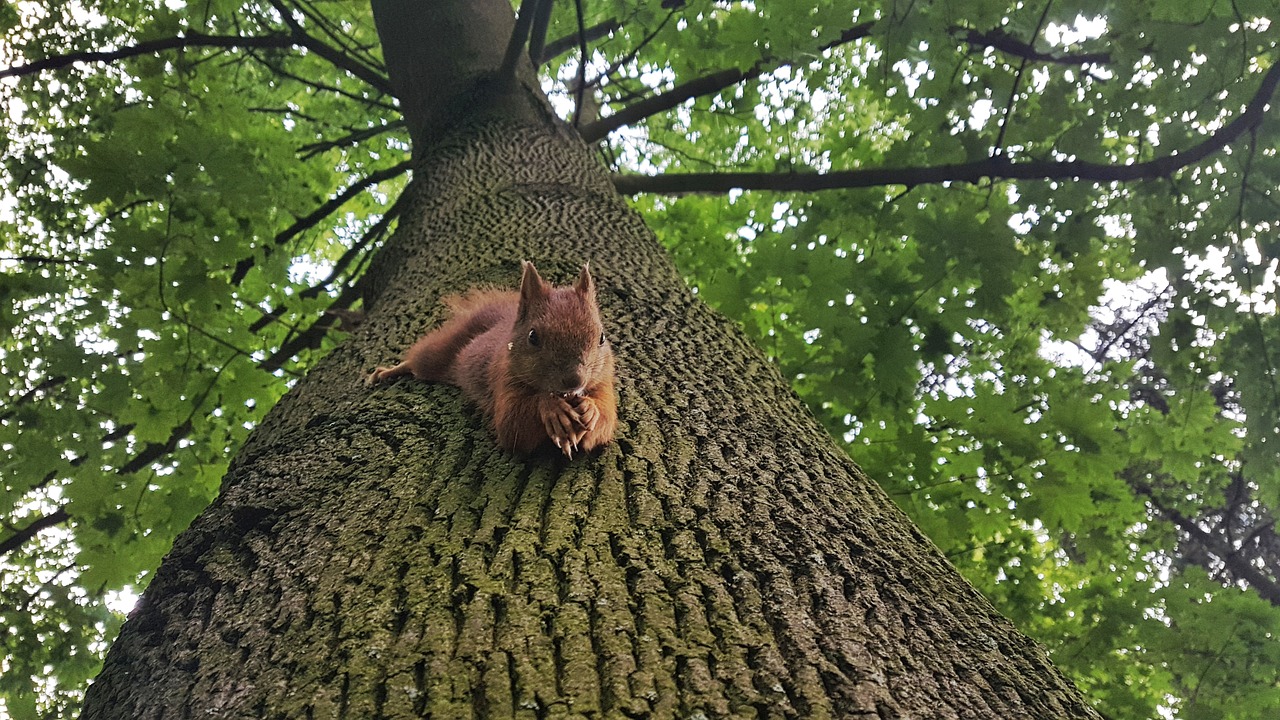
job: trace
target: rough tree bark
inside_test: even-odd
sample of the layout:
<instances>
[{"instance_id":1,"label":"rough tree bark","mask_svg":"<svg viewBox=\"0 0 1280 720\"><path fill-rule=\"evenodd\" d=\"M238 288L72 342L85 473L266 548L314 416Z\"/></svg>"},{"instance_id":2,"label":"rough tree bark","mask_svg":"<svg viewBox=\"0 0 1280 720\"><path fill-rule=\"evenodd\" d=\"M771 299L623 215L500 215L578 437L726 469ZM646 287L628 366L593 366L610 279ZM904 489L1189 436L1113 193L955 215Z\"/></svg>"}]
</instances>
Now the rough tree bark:
<instances>
[{"instance_id":1,"label":"rough tree bark","mask_svg":"<svg viewBox=\"0 0 1280 720\"><path fill-rule=\"evenodd\" d=\"M420 159L402 222L367 277L368 322L273 408L236 458L215 503L182 535L115 644L87 699L84 718L255 717L502 717L1033 718L1097 717L1036 646L996 613L837 447L742 332L693 297L641 219L622 202L581 140L549 116L529 78L494 92L475 91L495 61L448 51L449 33L468 32L462 46L504 45L512 24L505 0L491 0L482 14L470 0L424 3L397 0L375 4L393 80L411 118ZM552 452L526 461L505 455L455 388L403 380L370 391L361 382L370 367L389 361L442 317L438 297L481 283L514 284L523 257L563 284L590 258L621 370L620 439L596 457L566 461ZM435 109L416 95L444 76L455 91ZM434 49L436 66L424 69L408 41Z\"/></svg>"}]
</instances>

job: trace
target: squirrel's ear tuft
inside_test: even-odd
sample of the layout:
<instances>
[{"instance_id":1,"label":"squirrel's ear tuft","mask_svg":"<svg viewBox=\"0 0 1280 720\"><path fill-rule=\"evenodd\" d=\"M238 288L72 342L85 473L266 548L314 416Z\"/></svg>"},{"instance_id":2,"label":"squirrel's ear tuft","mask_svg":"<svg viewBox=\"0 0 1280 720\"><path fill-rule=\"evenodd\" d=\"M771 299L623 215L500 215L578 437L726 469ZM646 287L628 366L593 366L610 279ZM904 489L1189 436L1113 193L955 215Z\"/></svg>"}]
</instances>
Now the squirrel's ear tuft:
<instances>
[{"instance_id":1,"label":"squirrel's ear tuft","mask_svg":"<svg viewBox=\"0 0 1280 720\"><path fill-rule=\"evenodd\" d=\"M522 261L522 267L523 271L520 290L519 317L524 318L532 310L546 301L550 294L548 286L539 274L534 264L529 261Z\"/></svg>"},{"instance_id":2,"label":"squirrel's ear tuft","mask_svg":"<svg viewBox=\"0 0 1280 720\"><path fill-rule=\"evenodd\" d=\"M574 286L574 290L580 295L584 297L594 297L596 290L595 283L590 273L588 260L583 266L578 279Z\"/></svg>"}]
</instances>

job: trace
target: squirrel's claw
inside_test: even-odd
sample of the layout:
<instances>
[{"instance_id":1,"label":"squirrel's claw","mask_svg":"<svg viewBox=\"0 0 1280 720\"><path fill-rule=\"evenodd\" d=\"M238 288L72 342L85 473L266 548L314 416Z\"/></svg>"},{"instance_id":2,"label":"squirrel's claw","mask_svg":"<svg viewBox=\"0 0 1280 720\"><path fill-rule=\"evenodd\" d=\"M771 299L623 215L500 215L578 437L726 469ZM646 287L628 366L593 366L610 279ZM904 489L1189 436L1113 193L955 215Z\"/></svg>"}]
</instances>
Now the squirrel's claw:
<instances>
[{"instance_id":1,"label":"squirrel's claw","mask_svg":"<svg viewBox=\"0 0 1280 720\"><path fill-rule=\"evenodd\" d=\"M568 459L572 459L573 450L577 449L577 443L571 439L562 437L558 435L552 435L551 439L556 446Z\"/></svg>"},{"instance_id":2,"label":"squirrel's claw","mask_svg":"<svg viewBox=\"0 0 1280 720\"><path fill-rule=\"evenodd\" d=\"M539 412L547 435L565 456L572 459L573 451L577 449L578 437L576 426L581 424L579 412L560 395L549 394L542 397Z\"/></svg>"}]
</instances>

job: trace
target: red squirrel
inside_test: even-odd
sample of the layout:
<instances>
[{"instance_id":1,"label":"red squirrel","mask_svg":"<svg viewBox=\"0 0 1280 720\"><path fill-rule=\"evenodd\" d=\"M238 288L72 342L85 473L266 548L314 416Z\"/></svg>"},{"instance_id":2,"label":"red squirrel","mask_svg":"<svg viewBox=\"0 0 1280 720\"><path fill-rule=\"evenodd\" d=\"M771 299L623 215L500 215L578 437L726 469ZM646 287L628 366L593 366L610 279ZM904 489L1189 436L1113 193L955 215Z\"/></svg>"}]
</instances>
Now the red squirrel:
<instances>
[{"instance_id":1,"label":"red squirrel","mask_svg":"<svg viewBox=\"0 0 1280 720\"><path fill-rule=\"evenodd\" d=\"M440 327L417 340L394 367L379 367L367 378L369 384L407 374L430 382L444 382L459 386L493 424L500 447L525 455L549 439L570 459L575 451L586 452L610 442L615 432L617 400L613 353L603 329L597 304L595 283L586 264L573 287L555 287L543 280L532 262L522 261L523 274L519 291L483 289L445 298L451 315Z\"/></svg>"}]
</instances>

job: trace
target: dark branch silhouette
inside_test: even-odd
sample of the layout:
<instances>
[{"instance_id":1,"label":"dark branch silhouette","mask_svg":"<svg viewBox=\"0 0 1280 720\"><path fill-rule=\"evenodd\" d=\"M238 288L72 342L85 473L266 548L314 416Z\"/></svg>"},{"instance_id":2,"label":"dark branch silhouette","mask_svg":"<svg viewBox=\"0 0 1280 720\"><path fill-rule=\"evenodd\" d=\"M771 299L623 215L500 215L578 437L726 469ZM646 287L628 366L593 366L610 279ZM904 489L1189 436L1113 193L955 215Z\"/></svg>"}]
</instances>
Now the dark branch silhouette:
<instances>
[{"instance_id":1,"label":"dark branch silhouette","mask_svg":"<svg viewBox=\"0 0 1280 720\"><path fill-rule=\"evenodd\" d=\"M207 35L197 32L189 32L183 36L144 41L131 46L109 51L84 51L49 57L23 65L14 66L0 70L0 78L25 76L51 69L59 69L83 62L109 62L169 50L199 47L234 48L292 48L296 43L290 35L276 34L252 37Z\"/></svg>"},{"instance_id":2,"label":"dark branch silhouette","mask_svg":"<svg viewBox=\"0 0 1280 720\"><path fill-rule=\"evenodd\" d=\"M9 553L17 549L37 535L41 531L67 521L70 517L65 509L59 508L51 513L38 518L12 535L0 542L0 557L4 557Z\"/></svg>"},{"instance_id":3,"label":"dark branch silhouette","mask_svg":"<svg viewBox=\"0 0 1280 720\"><path fill-rule=\"evenodd\" d=\"M683 173L652 176L636 175L615 175L613 184L622 194L651 193L677 194L692 193L726 193L732 190L809 191L874 187L892 185L911 186L949 182L975 183L984 179L1012 179L1035 180L1069 179L1102 182L1122 182L1166 178L1186 167L1196 164L1225 147L1261 121L1280 80L1280 63L1267 70L1254 96L1235 119L1197 145L1146 161L1123 165L1084 161L1016 161L1002 155L972 162L908 168L873 168L827 172L799 172Z\"/></svg>"},{"instance_id":4,"label":"dark branch silhouette","mask_svg":"<svg viewBox=\"0 0 1280 720\"><path fill-rule=\"evenodd\" d=\"M1235 577L1243 580L1263 598L1276 607L1280 607L1280 585L1261 570L1256 567L1226 542L1204 530L1198 523L1175 510L1160 507L1161 512L1182 531L1192 538L1205 550L1217 557Z\"/></svg>"},{"instance_id":5,"label":"dark branch silhouette","mask_svg":"<svg viewBox=\"0 0 1280 720\"><path fill-rule=\"evenodd\" d=\"M538 6L534 17L529 39L528 52L530 58L536 67L540 58L545 54L546 38L550 22L553 4L550 0L543 0Z\"/></svg>"},{"instance_id":6,"label":"dark branch silhouette","mask_svg":"<svg viewBox=\"0 0 1280 720\"><path fill-rule=\"evenodd\" d=\"M278 61L260 56L258 52L249 51L247 56L267 69L278 77L294 81L302 85L326 92L330 92L371 108L380 108L393 113L396 109L392 102L384 102L378 98L364 96L333 85L306 78L286 71ZM288 112L301 117L308 117L302 113L291 109ZM309 118L314 122L322 123L318 118Z\"/></svg>"},{"instance_id":7,"label":"dark branch silhouette","mask_svg":"<svg viewBox=\"0 0 1280 720\"><path fill-rule=\"evenodd\" d=\"M579 33L575 32L547 43L540 56L535 58L535 64L541 65L554 58L579 46ZM621 28L621 23L616 20L608 20L587 28L581 37L590 44Z\"/></svg>"},{"instance_id":8,"label":"dark branch silhouette","mask_svg":"<svg viewBox=\"0 0 1280 720\"><path fill-rule=\"evenodd\" d=\"M334 212L356 195L377 184L401 175L412 167L412 161L405 160L392 167L372 173L339 193L312 212L296 221L290 226L276 235L273 244L280 246L299 234L317 225L325 218ZM248 271L256 262L252 256L238 262L232 277L232 284L238 284Z\"/></svg>"},{"instance_id":9,"label":"dark branch silhouette","mask_svg":"<svg viewBox=\"0 0 1280 720\"><path fill-rule=\"evenodd\" d=\"M744 81L753 79L769 71L790 65L794 60L767 61L763 59L748 69L730 69L718 71L676 86L669 90L637 102L610 116L583 126L580 130L582 137L589 142L597 141L618 129L632 124L655 114L669 110L690 99L715 93ZM874 24L869 22L858 25L843 32L837 39L821 46L819 52L868 36Z\"/></svg>"},{"instance_id":10,"label":"dark branch silhouette","mask_svg":"<svg viewBox=\"0 0 1280 720\"><path fill-rule=\"evenodd\" d=\"M367 249L369 245L381 239L388 232L391 222L398 218L403 210L402 200L405 196L401 195L387 212L344 252L342 256L335 262L327 277L299 293L299 297L305 299L314 298L334 286L340 276L359 258L368 258ZM289 309L285 304L265 313L249 327L249 331L256 334L287 313ZM259 364L261 368L273 371L278 368ZM358 271L351 274L352 279L360 276ZM344 285L343 294L350 285L350 280ZM290 341L286 337L285 344Z\"/></svg>"},{"instance_id":11,"label":"dark branch silhouette","mask_svg":"<svg viewBox=\"0 0 1280 720\"><path fill-rule=\"evenodd\" d=\"M193 428L191 420L187 421L172 431L170 436L165 443L149 443L131 460L114 471L119 474L133 474L174 451L181 440L188 436ZM47 515L42 516L14 534L0 542L0 557L5 556L36 537L41 531L70 520L70 516L64 508L60 508ZM104 443L114 441L123 437L135 427L131 424L104 436L100 442ZM89 458L83 455L70 461L71 466L75 467L81 465ZM57 473L50 473L35 487L43 487L55 477Z\"/></svg>"},{"instance_id":12,"label":"dark branch silhouette","mask_svg":"<svg viewBox=\"0 0 1280 720\"><path fill-rule=\"evenodd\" d=\"M188 420L181 425L173 429L168 439L162 443L148 443L133 459L116 469L117 474L131 474L139 471L166 455L170 454L176 449L179 442L188 436L193 428L192 420Z\"/></svg>"},{"instance_id":13,"label":"dark branch silhouette","mask_svg":"<svg viewBox=\"0 0 1280 720\"><path fill-rule=\"evenodd\" d=\"M298 150L301 159L308 159L331 149L351 147L382 134L403 128L405 123L402 118L379 125L352 131L340 138L302 145Z\"/></svg>"},{"instance_id":14,"label":"dark branch silhouette","mask_svg":"<svg viewBox=\"0 0 1280 720\"><path fill-rule=\"evenodd\" d=\"M359 288L355 285L348 285L321 315L308 327L287 340L270 356L262 361L258 367L264 371L271 372L281 368L292 358L302 351L319 347L324 337L332 330L341 326L344 320L345 313L359 298Z\"/></svg>"},{"instance_id":15,"label":"dark branch silhouette","mask_svg":"<svg viewBox=\"0 0 1280 720\"><path fill-rule=\"evenodd\" d=\"M347 31L338 24L330 20L309 0L295 0L294 6L306 20L312 23L316 29L329 38L330 43L345 55L384 76L386 72L379 56L372 52L377 47L376 43L364 45L354 44Z\"/></svg>"},{"instance_id":16,"label":"dark branch silhouette","mask_svg":"<svg viewBox=\"0 0 1280 720\"><path fill-rule=\"evenodd\" d=\"M393 94L389 80L382 74L345 53L308 34L286 6L278 0L272 0L272 4L280 14L282 19L291 30L291 37L298 44L328 61L335 66L364 81L382 93L388 95Z\"/></svg>"},{"instance_id":17,"label":"dark branch silhouette","mask_svg":"<svg viewBox=\"0 0 1280 720\"><path fill-rule=\"evenodd\" d=\"M0 260L10 261L34 265L86 265L91 263L87 260L75 258L60 258L42 255L26 254L27 255L9 256L0 256Z\"/></svg>"},{"instance_id":18,"label":"dark branch silhouette","mask_svg":"<svg viewBox=\"0 0 1280 720\"><path fill-rule=\"evenodd\" d=\"M979 47L989 47L1025 60L1067 65L1108 64L1111 60L1110 54L1106 52L1053 54L1036 50L1032 44L1017 39L998 29L982 32L975 29L956 26L951 29L952 33L971 45Z\"/></svg>"},{"instance_id":19,"label":"dark branch silhouette","mask_svg":"<svg viewBox=\"0 0 1280 720\"><path fill-rule=\"evenodd\" d=\"M1144 482L1126 478L1137 494L1145 498L1157 512L1164 516L1187 536L1189 540L1203 550L1217 558L1234 577L1245 582L1264 599L1280 608L1280 583L1254 565L1250 558L1236 548L1230 538L1221 532L1211 532L1203 527L1201 522L1163 504L1152 486ZM1273 522L1264 527L1274 526Z\"/></svg>"},{"instance_id":20,"label":"dark branch silhouette","mask_svg":"<svg viewBox=\"0 0 1280 720\"><path fill-rule=\"evenodd\" d=\"M589 143L597 140L622 127L630 125L652 115L669 110L690 99L718 92L741 82L753 79L770 70L789 65L792 61L773 62L761 61L748 70L734 69L722 70L690 81L631 105L608 117L584 126L579 132ZM988 46L1023 59L1062 64L1104 64L1110 61L1109 53L1085 53L1057 55L1038 51L1031 45L1011 37L999 30L985 32L957 27L952 30L972 45ZM844 31L839 38L822 46L820 52L870 35L874 23L867 22Z\"/></svg>"},{"instance_id":21,"label":"dark branch silhouette","mask_svg":"<svg viewBox=\"0 0 1280 720\"><path fill-rule=\"evenodd\" d=\"M108 51L84 51L55 56L0 70L0 78L28 76L45 70L60 69L79 63L92 62L109 62L169 50L206 47L219 48L254 48L283 49L301 47L313 52L341 69L362 80L382 93L391 94L390 85L386 78L371 69L352 61L342 53L295 29L292 34L273 34L261 36L237 36L209 35L192 31L180 36L143 41L130 46Z\"/></svg>"},{"instance_id":22,"label":"dark branch silhouette","mask_svg":"<svg viewBox=\"0 0 1280 720\"><path fill-rule=\"evenodd\" d=\"M533 21L533 17L537 10L541 0L522 0L516 18L516 23L509 39L505 53L497 75L502 78L515 78L515 70L519 57L528 45L528 41Z\"/></svg>"}]
</instances>

